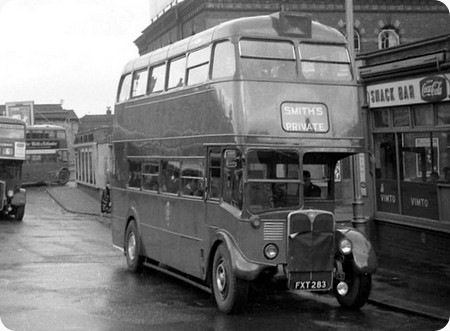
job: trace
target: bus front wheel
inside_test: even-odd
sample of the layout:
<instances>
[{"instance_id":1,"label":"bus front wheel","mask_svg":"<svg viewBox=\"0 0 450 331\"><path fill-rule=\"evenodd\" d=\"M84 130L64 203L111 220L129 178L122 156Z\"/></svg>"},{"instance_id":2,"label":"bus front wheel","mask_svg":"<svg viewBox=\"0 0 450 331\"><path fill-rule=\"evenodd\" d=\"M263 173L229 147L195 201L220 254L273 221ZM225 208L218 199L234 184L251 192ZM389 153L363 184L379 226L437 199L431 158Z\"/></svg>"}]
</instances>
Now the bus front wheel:
<instances>
[{"instance_id":1,"label":"bus front wheel","mask_svg":"<svg viewBox=\"0 0 450 331\"><path fill-rule=\"evenodd\" d=\"M16 206L14 212L14 219L18 221L22 221L24 216L25 210L25 206Z\"/></svg>"},{"instance_id":2,"label":"bus front wheel","mask_svg":"<svg viewBox=\"0 0 450 331\"><path fill-rule=\"evenodd\" d=\"M224 245L220 245L215 254L213 263L212 282L212 287L215 301L220 311L221 311L227 314L235 313L241 311L244 307L247 301L249 284L248 282L237 278L232 268L230 254Z\"/></svg>"},{"instance_id":3,"label":"bus front wheel","mask_svg":"<svg viewBox=\"0 0 450 331\"><path fill-rule=\"evenodd\" d=\"M142 272L144 259L140 254L141 250L141 244L140 237L137 226L134 220L129 223L126 231L125 242L125 253L128 269L133 272L137 273Z\"/></svg>"},{"instance_id":4,"label":"bus front wheel","mask_svg":"<svg viewBox=\"0 0 450 331\"><path fill-rule=\"evenodd\" d=\"M348 269L345 274L345 281L348 287L348 291L345 295L341 295L337 289L338 280L335 282L334 289L335 296L341 306L345 308L352 309L358 309L365 305L368 299L370 293L371 287L371 274L358 273L353 270L349 268Z\"/></svg>"}]
</instances>

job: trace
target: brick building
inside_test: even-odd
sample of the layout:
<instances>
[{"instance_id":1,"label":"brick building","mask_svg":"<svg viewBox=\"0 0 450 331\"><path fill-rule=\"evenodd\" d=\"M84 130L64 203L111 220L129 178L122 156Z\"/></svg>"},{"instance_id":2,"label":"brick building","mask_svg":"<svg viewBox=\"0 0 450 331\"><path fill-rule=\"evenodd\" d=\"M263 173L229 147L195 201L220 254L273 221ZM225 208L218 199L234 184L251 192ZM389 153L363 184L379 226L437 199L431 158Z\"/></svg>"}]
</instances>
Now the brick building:
<instances>
[{"instance_id":1,"label":"brick building","mask_svg":"<svg viewBox=\"0 0 450 331\"><path fill-rule=\"evenodd\" d=\"M301 1L293 0L270 1L266 0L249 0L244 2L235 0L175 0L173 1L157 1L168 4L158 15L153 18L151 23L135 41L141 55L187 37L223 22L234 18L268 14L282 10L301 12L311 14L312 19L336 28L344 34L346 30L345 15L345 1L320 0L305 0ZM435 0L353 0L354 18L355 49L359 52L366 52L417 41L431 37L450 33L450 18L448 10L444 4Z\"/></svg>"}]
</instances>

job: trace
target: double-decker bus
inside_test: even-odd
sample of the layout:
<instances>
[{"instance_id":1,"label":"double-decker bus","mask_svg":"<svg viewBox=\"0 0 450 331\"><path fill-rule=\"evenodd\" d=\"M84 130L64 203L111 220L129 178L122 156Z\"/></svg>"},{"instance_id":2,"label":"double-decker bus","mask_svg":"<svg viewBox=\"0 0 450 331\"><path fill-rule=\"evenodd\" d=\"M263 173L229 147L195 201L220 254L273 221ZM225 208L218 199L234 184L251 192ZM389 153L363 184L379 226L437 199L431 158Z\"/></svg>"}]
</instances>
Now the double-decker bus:
<instances>
[{"instance_id":1,"label":"double-decker bus","mask_svg":"<svg viewBox=\"0 0 450 331\"><path fill-rule=\"evenodd\" d=\"M129 270L139 271L146 265L183 279L213 293L218 309L226 313L236 312L245 307L249 286L265 288L269 285L300 291L332 291L343 307L360 308L366 303L371 289L371 275L376 269L376 256L366 237L354 228L339 226L335 220L334 170L339 160L364 151L363 127L358 108L357 86L345 39L337 30L313 21L308 16L295 13L281 12L270 15L232 20L137 58L126 65L120 79L115 110L116 117L113 142L114 162L111 183L112 219L112 243L124 252ZM311 179L315 184L312 190L309 184Z\"/></svg>"},{"instance_id":2,"label":"double-decker bus","mask_svg":"<svg viewBox=\"0 0 450 331\"><path fill-rule=\"evenodd\" d=\"M15 219L21 221L24 216L26 201L26 191L21 186L21 176L22 166L25 159L25 151L26 147L25 138L25 123L18 119L0 116L0 213L13 215Z\"/></svg>"},{"instance_id":3,"label":"double-decker bus","mask_svg":"<svg viewBox=\"0 0 450 331\"><path fill-rule=\"evenodd\" d=\"M26 131L26 142L27 146L26 153L26 160L23 169L23 183L27 185L32 184L59 184L64 185L69 181L70 177L66 130L64 127L50 124L28 125Z\"/></svg>"}]
</instances>

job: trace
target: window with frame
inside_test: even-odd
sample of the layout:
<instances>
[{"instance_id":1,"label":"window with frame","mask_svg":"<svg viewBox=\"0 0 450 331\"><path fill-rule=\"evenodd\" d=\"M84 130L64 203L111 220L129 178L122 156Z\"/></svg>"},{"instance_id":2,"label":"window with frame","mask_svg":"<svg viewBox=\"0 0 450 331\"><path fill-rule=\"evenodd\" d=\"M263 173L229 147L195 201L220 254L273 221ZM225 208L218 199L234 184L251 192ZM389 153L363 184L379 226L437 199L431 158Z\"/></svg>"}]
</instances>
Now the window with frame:
<instances>
[{"instance_id":1,"label":"window with frame","mask_svg":"<svg viewBox=\"0 0 450 331\"><path fill-rule=\"evenodd\" d=\"M154 93L161 92L165 89L164 88L166 73L166 64L164 63L165 64L158 65L151 68L150 71L148 86L148 92L149 94Z\"/></svg>"},{"instance_id":2,"label":"window with frame","mask_svg":"<svg viewBox=\"0 0 450 331\"><path fill-rule=\"evenodd\" d=\"M203 83L207 81L209 72L209 65L211 53L210 47L207 47L190 53L187 60L187 85L193 85Z\"/></svg>"},{"instance_id":3,"label":"window with frame","mask_svg":"<svg viewBox=\"0 0 450 331\"><path fill-rule=\"evenodd\" d=\"M141 184L141 163L142 162L129 160L128 162L129 166L129 170L128 185L129 188L139 188L140 190Z\"/></svg>"},{"instance_id":4,"label":"window with frame","mask_svg":"<svg viewBox=\"0 0 450 331\"><path fill-rule=\"evenodd\" d=\"M186 58L185 56L173 59L169 62L169 70L168 83L167 88L170 89L181 87L184 85L186 66Z\"/></svg>"},{"instance_id":5,"label":"window with frame","mask_svg":"<svg viewBox=\"0 0 450 331\"><path fill-rule=\"evenodd\" d=\"M159 178L160 192L164 193L173 194L177 194L180 190L180 173L181 161L163 160L161 163L161 170Z\"/></svg>"},{"instance_id":6,"label":"window with frame","mask_svg":"<svg viewBox=\"0 0 450 331\"><path fill-rule=\"evenodd\" d=\"M132 78L131 73L124 75L121 80L117 101L119 102L123 102L126 101L130 98L130 94Z\"/></svg>"},{"instance_id":7,"label":"window with frame","mask_svg":"<svg viewBox=\"0 0 450 331\"><path fill-rule=\"evenodd\" d=\"M186 196L203 197L204 193L204 160L183 160L181 167L181 182L182 186L181 195Z\"/></svg>"},{"instance_id":8,"label":"window with frame","mask_svg":"<svg viewBox=\"0 0 450 331\"><path fill-rule=\"evenodd\" d=\"M395 30L393 29L384 29L379 33L378 38L378 45L379 49L386 49L392 47L397 46L400 44L400 40L399 36Z\"/></svg>"},{"instance_id":9,"label":"window with frame","mask_svg":"<svg viewBox=\"0 0 450 331\"><path fill-rule=\"evenodd\" d=\"M147 87L148 73L148 69L146 68L141 70L133 72L133 75L131 95L132 98L142 96L146 94Z\"/></svg>"},{"instance_id":10,"label":"window with frame","mask_svg":"<svg viewBox=\"0 0 450 331\"><path fill-rule=\"evenodd\" d=\"M155 160L156 161L151 161L143 163L142 176L142 188L145 190L154 191L158 191L159 187L158 176L159 178L159 162Z\"/></svg>"},{"instance_id":11,"label":"window with frame","mask_svg":"<svg viewBox=\"0 0 450 331\"><path fill-rule=\"evenodd\" d=\"M222 162L220 149L212 149L209 153L209 171L208 190L208 194L209 198L214 199L219 199L221 196L222 188L221 177L222 179L221 168L221 162Z\"/></svg>"},{"instance_id":12,"label":"window with frame","mask_svg":"<svg viewBox=\"0 0 450 331\"><path fill-rule=\"evenodd\" d=\"M214 50L212 68L212 79L218 79L229 78L234 77L236 69L235 49L233 44L229 41L224 41L214 45Z\"/></svg>"},{"instance_id":13,"label":"window with frame","mask_svg":"<svg viewBox=\"0 0 450 331\"><path fill-rule=\"evenodd\" d=\"M294 45L290 42L284 41L256 40L250 39L242 39L239 43L239 49L241 61L242 73L244 78L257 79L295 80L297 76L296 61Z\"/></svg>"},{"instance_id":14,"label":"window with frame","mask_svg":"<svg viewBox=\"0 0 450 331\"><path fill-rule=\"evenodd\" d=\"M224 168L223 171L224 176L223 181L223 201L239 209L242 209L243 203L243 192L244 188L243 181L243 176L242 159L240 151L232 149L223 151Z\"/></svg>"},{"instance_id":15,"label":"window with frame","mask_svg":"<svg viewBox=\"0 0 450 331\"><path fill-rule=\"evenodd\" d=\"M333 81L351 81L353 78L351 67L351 61L348 51L345 46L336 45L316 44L302 43L299 45L299 49L301 60L301 68L303 76L307 79L313 79Z\"/></svg>"}]
</instances>

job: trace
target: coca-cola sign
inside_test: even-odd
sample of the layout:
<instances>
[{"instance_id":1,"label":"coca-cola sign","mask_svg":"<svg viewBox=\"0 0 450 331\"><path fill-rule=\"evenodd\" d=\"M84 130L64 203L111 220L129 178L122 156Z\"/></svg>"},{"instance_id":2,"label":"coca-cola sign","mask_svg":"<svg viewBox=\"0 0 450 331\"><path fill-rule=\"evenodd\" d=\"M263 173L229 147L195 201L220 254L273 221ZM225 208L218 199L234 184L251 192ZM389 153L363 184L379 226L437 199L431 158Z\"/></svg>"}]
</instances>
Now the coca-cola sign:
<instances>
[{"instance_id":1,"label":"coca-cola sign","mask_svg":"<svg viewBox=\"0 0 450 331\"><path fill-rule=\"evenodd\" d=\"M447 97L447 86L445 78L436 76L431 76L425 78L420 81L420 91L422 100L429 102L434 102L442 100Z\"/></svg>"}]
</instances>

